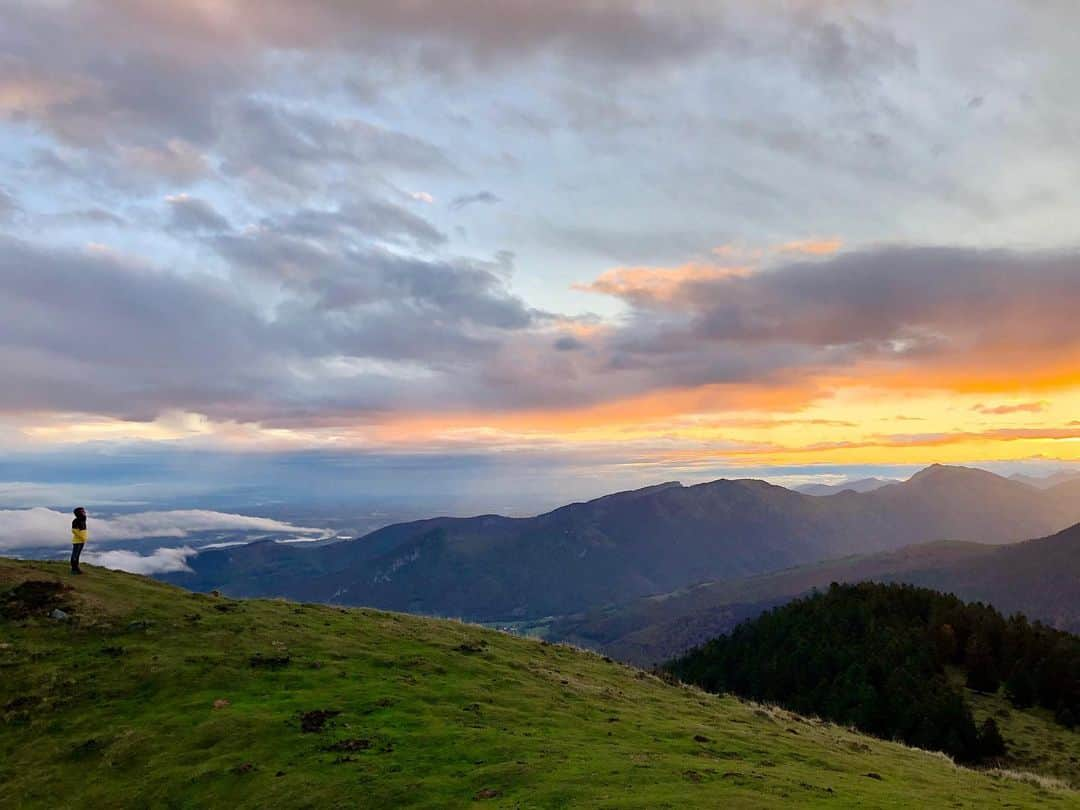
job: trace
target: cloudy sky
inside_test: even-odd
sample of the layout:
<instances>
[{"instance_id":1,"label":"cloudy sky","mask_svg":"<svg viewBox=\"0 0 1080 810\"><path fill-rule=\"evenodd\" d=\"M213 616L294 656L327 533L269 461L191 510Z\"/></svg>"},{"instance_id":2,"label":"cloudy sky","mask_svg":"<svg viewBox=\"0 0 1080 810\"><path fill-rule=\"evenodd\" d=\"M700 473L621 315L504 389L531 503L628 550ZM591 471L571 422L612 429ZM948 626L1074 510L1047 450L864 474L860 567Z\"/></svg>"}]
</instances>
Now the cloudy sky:
<instances>
[{"instance_id":1,"label":"cloudy sky","mask_svg":"<svg viewBox=\"0 0 1080 810\"><path fill-rule=\"evenodd\" d=\"M0 441L6 502L66 483L57 470L77 467L80 487L109 459L134 453L177 489L229 477L220 465L189 465L190 458L297 460L394 490L497 492L523 486L600 491L624 484L731 472L836 475L941 462L1066 462L1080 459L1080 243L1080 92L1079 7L1071 0L963 3L818 0L711 2L272 0L0 0ZM182 456L187 478L169 474Z\"/></svg>"}]
</instances>

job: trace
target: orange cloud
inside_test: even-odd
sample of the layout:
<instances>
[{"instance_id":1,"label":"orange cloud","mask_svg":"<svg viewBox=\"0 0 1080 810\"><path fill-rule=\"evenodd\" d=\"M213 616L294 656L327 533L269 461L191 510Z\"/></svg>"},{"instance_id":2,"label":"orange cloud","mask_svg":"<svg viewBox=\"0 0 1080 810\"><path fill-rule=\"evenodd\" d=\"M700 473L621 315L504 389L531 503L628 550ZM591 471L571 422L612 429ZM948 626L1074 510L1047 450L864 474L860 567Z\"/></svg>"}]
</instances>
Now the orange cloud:
<instances>
[{"instance_id":1,"label":"orange cloud","mask_svg":"<svg viewBox=\"0 0 1080 810\"><path fill-rule=\"evenodd\" d=\"M572 288L581 291L606 294L630 300L645 302L671 302L680 298L687 292L686 288L691 285L750 275L750 268L745 266L722 266L704 263L691 262L677 267L619 267L604 272L593 282L586 284L574 284Z\"/></svg>"},{"instance_id":2,"label":"orange cloud","mask_svg":"<svg viewBox=\"0 0 1080 810\"><path fill-rule=\"evenodd\" d=\"M988 406L981 403L973 406L972 410L987 415L999 415L1019 413L1037 413L1045 410L1049 404L1046 400L1026 402L1014 404L1006 404L995 406Z\"/></svg>"},{"instance_id":3,"label":"orange cloud","mask_svg":"<svg viewBox=\"0 0 1080 810\"><path fill-rule=\"evenodd\" d=\"M842 240L835 238L829 239L811 239L790 241L777 247L775 252L786 254L801 254L815 256L824 256L833 254L840 250L843 244Z\"/></svg>"}]
</instances>

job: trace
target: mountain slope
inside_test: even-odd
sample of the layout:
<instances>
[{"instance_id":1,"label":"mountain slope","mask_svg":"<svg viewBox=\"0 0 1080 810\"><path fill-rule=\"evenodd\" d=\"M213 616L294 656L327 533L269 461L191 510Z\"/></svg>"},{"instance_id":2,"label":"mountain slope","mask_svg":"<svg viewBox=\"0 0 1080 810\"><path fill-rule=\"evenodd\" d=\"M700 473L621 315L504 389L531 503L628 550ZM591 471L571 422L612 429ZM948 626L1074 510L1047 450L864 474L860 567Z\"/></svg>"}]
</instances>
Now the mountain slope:
<instances>
[{"instance_id":1,"label":"mountain slope","mask_svg":"<svg viewBox=\"0 0 1080 810\"><path fill-rule=\"evenodd\" d=\"M59 564L0 561L0 669L0 781L4 786L0 803L23 808L142 806L207 807L472 807L478 801L497 807L772 807L784 802L810 807L952 806L1076 807L1077 793L956 768L948 760L783 712L673 686L590 654L450 622L377 612L273 601L236 601L183 592L146 579L92 568L84 578L65 577ZM23 585L28 581L58 582L73 589L57 594L70 620L44 619L52 598L47 587Z\"/></svg>"},{"instance_id":2,"label":"mountain slope","mask_svg":"<svg viewBox=\"0 0 1080 810\"><path fill-rule=\"evenodd\" d=\"M1044 492L979 470L935 466L906 481L865 493L846 491L826 498L806 495L755 480L724 480L688 487L672 483L566 506L535 518L515 519L492 515L469 518L440 518L390 526L360 539L313 548L267 544L202 552L189 563L194 571L167 575L166 580L197 590L219 589L234 595L274 596L362 605L487 621L534 618L578 611L597 605L680 588L705 580L729 580L854 553L869 553L942 538L1001 543L1047 533L1080 520L1080 502L1055 489Z\"/></svg>"},{"instance_id":3,"label":"mountain slope","mask_svg":"<svg viewBox=\"0 0 1080 810\"><path fill-rule=\"evenodd\" d=\"M736 624L816 588L824 589L832 582L882 581L912 583L956 594L964 599L986 601L1004 613L1022 612L1062 630L1080 633L1080 524L1049 537L1001 546L951 542L924 544L886 553L840 559L733 582L706 583L690 589L601 608L579 615L560 618L548 628L548 635L598 648L618 659L643 664L657 663L713 637L730 631Z\"/></svg>"},{"instance_id":4,"label":"mountain slope","mask_svg":"<svg viewBox=\"0 0 1080 810\"><path fill-rule=\"evenodd\" d=\"M896 479L886 479L872 477L848 481L844 483L832 485L826 484L809 484L796 487L796 491L815 496L823 496L835 494L849 490L856 492L869 492L892 483L897 483Z\"/></svg>"},{"instance_id":5,"label":"mountain slope","mask_svg":"<svg viewBox=\"0 0 1080 810\"><path fill-rule=\"evenodd\" d=\"M727 691L845 723L879 736L943 751L966 761L1008 762L1008 740L1003 741L994 718L977 727L963 685L990 695L1004 693L1013 711L1024 712L1035 705L1048 712L1073 745L1080 740L1075 730L1080 712L1080 638L1017 618L1008 619L982 603L969 603L930 589L895 584L861 583L853 585L838 585L766 613L668 663L666 668L682 679L711 691ZM1078 779L1074 768L1063 776Z\"/></svg>"}]
</instances>

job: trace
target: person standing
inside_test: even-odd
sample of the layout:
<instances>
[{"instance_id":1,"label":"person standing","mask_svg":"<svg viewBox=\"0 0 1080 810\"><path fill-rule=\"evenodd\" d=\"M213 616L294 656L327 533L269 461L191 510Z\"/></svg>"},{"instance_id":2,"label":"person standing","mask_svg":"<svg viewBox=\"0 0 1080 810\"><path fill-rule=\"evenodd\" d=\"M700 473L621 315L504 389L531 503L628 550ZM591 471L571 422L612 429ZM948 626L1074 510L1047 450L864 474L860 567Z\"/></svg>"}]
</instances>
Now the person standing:
<instances>
[{"instance_id":1,"label":"person standing","mask_svg":"<svg viewBox=\"0 0 1080 810\"><path fill-rule=\"evenodd\" d=\"M87 539L87 517L86 510L82 507L77 507L73 513L75 517L71 524L72 530L72 551L70 561L72 574L82 574L79 563L81 554Z\"/></svg>"}]
</instances>

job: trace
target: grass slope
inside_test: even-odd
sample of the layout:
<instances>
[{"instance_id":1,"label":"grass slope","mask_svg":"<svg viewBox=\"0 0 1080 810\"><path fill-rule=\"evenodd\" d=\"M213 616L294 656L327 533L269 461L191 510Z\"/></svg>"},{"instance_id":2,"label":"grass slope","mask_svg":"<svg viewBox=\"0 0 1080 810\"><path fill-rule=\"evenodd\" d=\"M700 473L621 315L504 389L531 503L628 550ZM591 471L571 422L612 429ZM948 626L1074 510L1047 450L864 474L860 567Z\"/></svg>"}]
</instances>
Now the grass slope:
<instances>
[{"instance_id":1,"label":"grass slope","mask_svg":"<svg viewBox=\"0 0 1080 810\"><path fill-rule=\"evenodd\" d=\"M90 568L83 578L69 578L59 564L0 561L0 598L26 580L56 580L72 586L62 597L72 618L61 622L41 615L49 605L35 607L29 616L0 618L0 802L5 807L472 807L769 807L781 804L839 807L1080 807L1080 796L1074 792L956 768L944 758L872 739L823 723L674 685L592 654L455 623L374 611L261 600L237 601L186 592L136 576Z\"/></svg>"},{"instance_id":2,"label":"grass slope","mask_svg":"<svg viewBox=\"0 0 1080 810\"><path fill-rule=\"evenodd\" d=\"M1021 771L1034 772L1048 775L1080 789L1080 733L1067 729L1054 721L1052 712L1040 707L1031 707L1020 710L1012 706L1002 690L995 694L984 693L964 688L965 699L971 707L977 723L989 718L994 718L1007 745L1007 754L1001 766ZM965 680L963 673L951 672L952 681L962 688Z\"/></svg>"}]
</instances>

